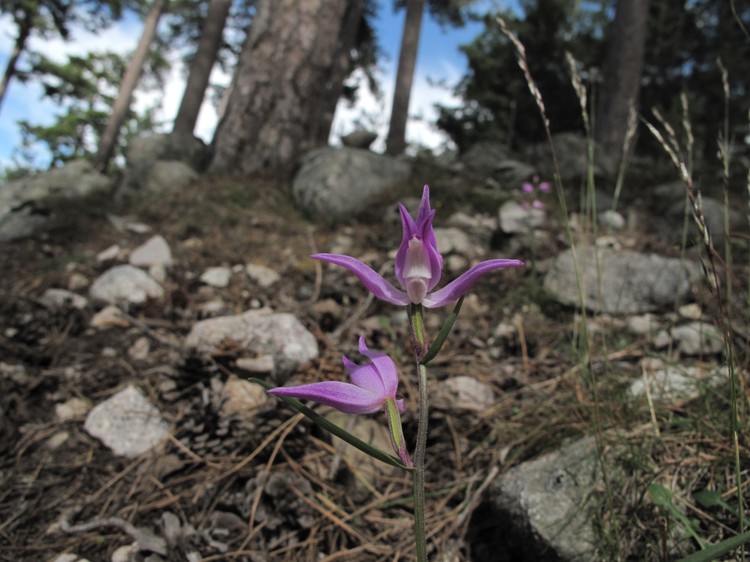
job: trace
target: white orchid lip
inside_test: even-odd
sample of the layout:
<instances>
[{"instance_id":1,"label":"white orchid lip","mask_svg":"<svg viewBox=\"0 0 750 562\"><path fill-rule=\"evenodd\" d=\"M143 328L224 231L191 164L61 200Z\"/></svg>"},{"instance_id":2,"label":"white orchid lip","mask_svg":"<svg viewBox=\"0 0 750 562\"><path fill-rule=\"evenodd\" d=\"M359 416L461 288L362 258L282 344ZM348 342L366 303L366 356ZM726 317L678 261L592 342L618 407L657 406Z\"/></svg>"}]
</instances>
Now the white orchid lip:
<instances>
[{"instance_id":1,"label":"white orchid lip","mask_svg":"<svg viewBox=\"0 0 750 562\"><path fill-rule=\"evenodd\" d=\"M414 237L408 243L403 271L403 276L405 281L407 293L411 302L418 304L422 303L429 289L429 282L432 275L429 256L423 243L418 238Z\"/></svg>"}]
</instances>

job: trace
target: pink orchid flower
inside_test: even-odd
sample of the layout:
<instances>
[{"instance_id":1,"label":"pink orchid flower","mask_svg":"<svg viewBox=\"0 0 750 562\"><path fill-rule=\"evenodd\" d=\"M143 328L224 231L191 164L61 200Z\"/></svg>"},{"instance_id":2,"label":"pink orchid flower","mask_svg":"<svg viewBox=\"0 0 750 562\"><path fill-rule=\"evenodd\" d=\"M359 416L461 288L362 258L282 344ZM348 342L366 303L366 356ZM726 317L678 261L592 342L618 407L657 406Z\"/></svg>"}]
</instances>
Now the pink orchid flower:
<instances>
[{"instance_id":1,"label":"pink orchid flower","mask_svg":"<svg viewBox=\"0 0 750 562\"><path fill-rule=\"evenodd\" d=\"M471 289L480 277L491 271L502 268L524 266L521 260L495 259L484 261L476 265L441 289L434 290L441 278L443 262L442 257L438 250L432 224L436 212L430 208L429 193L429 186L425 185L416 220L414 220L403 205L399 205L403 232L403 238L396 256L395 275L403 290L397 288L367 265L353 257L337 254L315 254L312 258L342 266L348 269L357 276L374 296L388 303L404 306L411 304L421 304L428 308L438 308L454 302Z\"/></svg>"}]
</instances>

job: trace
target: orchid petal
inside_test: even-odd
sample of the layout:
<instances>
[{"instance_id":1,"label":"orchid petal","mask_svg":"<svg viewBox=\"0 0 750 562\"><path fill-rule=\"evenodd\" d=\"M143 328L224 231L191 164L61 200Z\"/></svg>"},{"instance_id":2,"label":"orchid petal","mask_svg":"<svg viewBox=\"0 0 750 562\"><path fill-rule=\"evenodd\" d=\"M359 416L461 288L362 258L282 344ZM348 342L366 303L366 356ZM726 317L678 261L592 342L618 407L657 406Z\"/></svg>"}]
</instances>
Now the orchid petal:
<instances>
[{"instance_id":1,"label":"orchid petal","mask_svg":"<svg viewBox=\"0 0 750 562\"><path fill-rule=\"evenodd\" d=\"M378 298L391 304L406 306L410 302L406 293L396 288L389 282L367 265L352 257L338 254L316 254L311 256L312 258L342 266L349 270L357 276L371 293Z\"/></svg>"},{"instance_id":2,"label":"orchid petal","mask_svg":"<svg viewBox=\"0 0 750 562\"><path fill-rule=\"evenodd\" d=\"M336 381L324 381L293 387L286 387L276 388L266 391L270 394L309 400L333 407L345 413L352 414L367 414L379 411L384 403L385 397L353 384Z\"/></svg>"},{"instance_id":3,"label":"orchid petal","mask_svg":"<svg viewBox=\"0 0 750 562\"><path fill-rule=\"evenodd\" d=\"M543 192L548 192L551 190L551 186L549 182L541 182L538 186L539 190Z\"/></svg>"},{"instance_id":4,"label":"orchid petal","mask_svg":"<svg viewBox=\"0 0 750 562\"><path fill-rule=\"evenodd\" d=\"M423 193L418 211L417 218L417 224L422 224L427 217L431 212L430 202L429 197L430 195L429 190L429 186L425 185L423 188Z\"/></svg>"},{"instance_id":5,"label":"orchid petal","mask_svg":"<svg viewBox=\"0 0 750 562\"><path fill-rule=\"evenodd\" d=\"M360 335L359 346L360 353L369 358L372 362L372 366L376 370L382 386L385 396L393 397L396 393L398 385L398 373L396 365L388 355L381 353L371 351L367 348L364 337Z\"/></svg>"},{"instance_id":6,"label":"orchid petal","mask_svg":"<svg viewBox=\"0 0 750 562\"><path fill-rule=\"evenodd\" d=\"M444 287L428 295L423 301L423 305L428 308L438 308L457 300L471 288L481 276L491 271L502 268L523 266L525 263L519 260L495 259L481 262Z\"/></svg>"},{"instance_id":7,"label":"orchid petal","mask_svg":"<svg viewBox=\"0 0 750 562\"><path fill-rule=\"evenodd\" d=\"M534 187L531 183L527 182L523 182L525 183L522 183L522 191L525 193L533 193L534 189Z\"/></svg>"},{"instance_id":8,"label":"orchid petal","mask_svg":"<svg viewBox=\"0 0 750 562\"><path fill-rule=\"evenodd\" d=\"M396 278L402 286L405 286L405 280L403 276L403 271L406 259L406 255L411 238L417 234L417 226L405 207L399 203L399 210L401 218L403 232L402 241L397 252L395 262L395 270Z\"/></svg>"}]
</instances>

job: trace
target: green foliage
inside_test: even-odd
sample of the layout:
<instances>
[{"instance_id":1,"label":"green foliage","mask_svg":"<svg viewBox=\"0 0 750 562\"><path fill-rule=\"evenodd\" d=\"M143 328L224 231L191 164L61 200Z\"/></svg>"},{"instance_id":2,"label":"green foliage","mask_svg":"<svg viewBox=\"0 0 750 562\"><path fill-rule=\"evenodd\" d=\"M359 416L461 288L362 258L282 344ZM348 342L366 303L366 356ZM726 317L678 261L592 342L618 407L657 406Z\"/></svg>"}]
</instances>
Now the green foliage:
<instances>
[{"instance_id":1,"label":"green foliage","mask_svg":"<svg viewBox=\"0 0 750 562\"><path fill-rule=\"evenodd\" d=\"M58 63L48 58L37 56L32 69L29 73L39 77L45 95L63 108L51 125L36 125L23 120L19 122L23 139L23 146L29 153L36 143L46 144L52 156L50 166L56 166L73 159L92 157L97 149L100 136L105 127L118 90L118 85L126 65L126 59L114 53L89 53L84 56L71 55L64 63ZM125 123L121 137L121 146L125 146L130 138L144 131L153 130L156 124L153 116L155 107L139 115L131 110Z\"/></svg>"},{"instance_id":2,"label":"green foliage","mask_svg":"<svg viewBox=\"0 0 750 562\"><path fill-rule=\"evenodd\" d=\"M514 50L495 22L495 15L487 15L484 20L485 30L473 42L461 48L468 58L469 72L456 89L465 102L459 108L439 107L438 126L447 132L461 150L480 140L493 140L503 142L512 147L521 143L543 141L544 131L535 103L517 66ZM569 0L537 0L524 2L525 16L520 18L509 12L500 14L526 47L528 65L547 103L548 116L553 128L561 131L581 128L579 104L571 87L564 56L568 50L587 67L598 64L602 54L602 12L597 2L580 3Z\"/></svg>"},{"instance_id":3,"label":"green foliage","mask_svg":"<svg viewBox=\"0 0 750 562\"><path fill-rule=\"evenodd\" d=\"M683 117L680 96L684 92L689 99L690 119L696 143L696 157L715 164L716 144L724 124L725 106L719 59L727 70L730 83L730 141L740 146L747 132L746 117L750 108L750 39L744 32L750 25L750 4L696 0L665 0L650 3L650 7L640 99L640 111L647 116L656 108L672 123L680 123ZM582 67L582 76L590 89L589 103L595 103L596 92L595 69L602 64L607 28L613 15L608 2L576 2L572 0L527 0L522 3L524 11L521 17L507 11L501 15L526 48L527 63L544 99L551 128L556 132L582 130L579 105L574 93L564 59L565 52L570 51ZM543 129L535 103L517 66L514 50L495 22L494 16L487 15L484 31L471 43L461 48L468 58L469 71L455 90L464 102L458 107L439 107L439 125L462 151L479 140L493 140L505 143L511 148L543 140ZM638 149L642 153L655 154L661 152L647 135L640 135Z\"/></svg>"}]
</instances>

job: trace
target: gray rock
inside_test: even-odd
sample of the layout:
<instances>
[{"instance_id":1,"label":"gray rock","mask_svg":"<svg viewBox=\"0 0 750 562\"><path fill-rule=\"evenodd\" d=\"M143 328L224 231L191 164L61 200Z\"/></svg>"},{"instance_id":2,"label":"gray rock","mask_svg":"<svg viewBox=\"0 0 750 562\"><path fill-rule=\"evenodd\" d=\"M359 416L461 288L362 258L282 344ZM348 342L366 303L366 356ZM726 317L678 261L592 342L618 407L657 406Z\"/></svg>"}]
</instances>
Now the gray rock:
<instances>
[{"instance_id":1,"label":"gray rock","mask_svg":"<svg viewBox=\"0 0 750 562\"><path fill-rule=\"evenodd\" d=\"M588 171L588 141L583 135L576 133L560 133L552 136L559 164L561 178L564 184L574 183L587 177ZM532 146L528 149L526 159L537 168L541 176L545 178L552 178L555 172L554 163L549 145L546 141ZM604 158L602 150L595 150L596 160L594 167L594 175L608 178L613 176L616 171L612 162Z\"/></svg>"},{"instance_id":2,"label":"gray rock","mask_svg":"<svg viewBox=\"0 0 750 562\"><path fill-rule=\"evenodd\" d=\"M139 192L144 192L157 194L173 191L195 180L200 172L204 170L210 158L210 149L199 139L191 135L156 134L140 137L132 140L126 152L126 165L124 179L118 196L127 196Z\"/></svg>"},{"instance_id":3,"label":"gray rock","mask_svg":"<svg viewBox=\"0 0 750 562\"><path fill-rule=\"evenodd\" d=\"M87 160L74 160L62 167L39 173L6 183L0 190L0 242L17 240L37 233L54 222L65 221L65 216L58 216L51 210L55 203L62 200L74 200L109 190L112 182L104 175L95 170Z\"/></svg>"},{"instance_id":4,"label":"gray rock","mask_svg":"<svg viewBox=\"0 0 750 562\"><path fill-rule=\"evenodd\" d=\"M652 254L643 254L633 251L580 245L577 249L579 269L584 287L585 305L588 310L617 314L641 314L672 306L676 302L689 296L692 284L700 278L700 268L692 262L684 262L676 258L667 258ZM544 288L560 303L568 305L579 305L575 266L572 250L566 250L553 259L544 280Z\"/></svg>"},{"instance_id":5,"label":"gray rock","mask_svg":"<svg viewBox=\"0 0 750 562\"><path fill-rule=\"evenodd\" d=\"M67 306L69 306L82 311L88 305L88 301L85 297L64 289L56 288L49 288L44 293L41 300L48 307L56 309L61 309Z\"/></svg>"},{"instance_id":6,"label":"gray rock","mask_svg":"<svg viewBox=\"0 0 750 562\"><path fill-rule=\"evenodd\" d=\"M210 150L203 141L191 135L154 134L140 137L132 140L127 148L126 155L127 168L134 178L146 172L158 161L179 161L187 164L197 171L204 171L210 157Z\"/></svg>"},{"instance_id":7,"label":"gray rock","mask_svg":"<svg viewBox=\"0 0 750 562\"><path fill-rule=\"evenodd\" d=\"M438 248L443 255L453 254L457 254L465 256L473 256L482 253L483 249L473 242L467 234L461 229L452 227L448 228L434 228L434 232Z\"/></svg>"},{"instance_id":8,"label":"gray rock","mask_svg":"<svg viewBox=\"0 0 750 562\"><path fill-rule=\"evenodd\" d=\"M119 265L109 269L94 281L89 290L89 295L93 299L113 304L121 304L125 303L140 304L151 298L161 298L164 293L163 288L155 280L142 270L131 265Z\"/></svg>"},{"instance_id":9,"label":"gray rock","mask_svg":"<svg viewBox=\"0 0 750 562\"><path fill-rule=\"evenodd\" d=\"M136 457L154 448L164 440L168 433L168 424L163 420L159 411L144 395L139 389L131 385L93 408L86 418L84 428L89 434L99 439L116 454L132 458Z\"/></svg>"},{"instance_id":10,"label":"gray rock","mask_svg":"<svg viewBox=\"0 0 750 562\"><path fill-rule=\"evenodd\" d=\"M243 354L270 355L274 357L275 372L274 376L280 384L302 364L317 357L319 353L316 338L291 314L251 310L240 315L219 317L200 321L193 326L185 341L185 347L190 352L212 355Z\"/></svg>"},{"instance_id":11,"label":"gray rock","mask_svg":"<svg viewBox=\"0 0 750 562\"><path fill-rule=\"evenodd\" d=\"M490 559L534 561L538 560L587 561L594 559L596 550L596 537L592 522L592 506L587 500L594 486L597 468L595 439L589 437L572 443L555 452L512 468L493 483L488 492L488 503L493 515L484 521L492 521L496 526L497 532L496 556ZM506 557L497 555L501 551Z\"/></svg>"},{"instance_id":12,"label":"gray rock","mask_svg":"<svg viewBox=\"0 0 750 562\"><path fill-rule=\"evenodd\" d=\"M495 172L498 162L504 160L508 159L509 152L505 145L497 142L487 141L480 141L467 149L460 157L460 161L463 165L465 172L479 176L490 176Z\"/></svg>"},{"instance_id":13,"label":"gray rock","mask_svg":"<svg viewBox=\"0 0 750 562\"><path fill-rule=\"evenodd\" d=\"M498 214L498 221L501 230L508 234L515 234L526 233L543 225L546 218L546 212L542 209L537 209L532 207L526 208L516 201L508 201L500 207Z\"/></svg>"},{"instance_id":14,"label":"gray rock","mask_svg":"<svg viewBox=\"0 0 750 562\"><path fill-rule=\"evenodd\" d=\"M600 225L605 228L610 228L614 230L622 230L626 225L625 219L619 212L609 209L599 214L599 219Z\"/></svg>"},{"instance_id":15,"label":"gray rock","mask_svg":"<svg viewBox=\"0 0 750 562\"><path fill-rule=\"evenodd\" d=\"M725 215L724 203L711 197L702 197L702 209L705 222L715 247L721 250L726 238L724 229ZM667 243L675 245L680 244L682 240L685 208L685 200L674 203L668 208L663 220L654 222L657 231ZM747 217L736 208L730 207L728 217L730 232L739 231L747 231ZM691 213L688 217L688 236L687 241L689 245L702 243L697 227Z\"/></svg>"},{"instance_id":16,"label":"gray rock","mask_svg":"<svg viewBox=\"0 0 750 562\"><path fill-rule=\"evenodd\" d=\"M131 252L129 259L130 264L140 267L150 267L154 265L162 265L166 267L171 267L173 260L171 250L166 240L160 234L152 237Z\"/></svg>"},{"instance_id":17,"label":"gray rock","mask_svg":"<svg viewBox=\"0 0 750 562\"><path fill-rule=\"evenodd\" d=\"M0 207L0 242L10 242L31 236L43 230L50 225L52 220L50 214L29 204L24 204L23 206L8 208L7 212L3 213Z\"/></svg>"},{"instance_id":18,"label":"gray rock","mask_svg":"<svg viewBox=\"0 0 750 562\"><path fill-rule=\"evenodd\" d=\"M677 348L682 354L690 356L701 355L714 355L722 352L724 348L724 344L722 336L718 329L712 324L706 322L696 321L674 327L670 331L670 335L677 343Z\"/></svg>"},{"instance_id":19,"label":"gray rock","mask_svg":"<svg viewBox=\"0 0 750 562\"><path fill-rule=\"evenodd\" d=\"M667 402L673 402L691 399L699 396L706 385L715 386L728 379L726 367L707 371L698 367L679 368L671 366L666 366L653 371L645 370L644 376L633 381L628 390L628 394L634 398L647 398L647 388L651 399Z\"/></svg>"},{"instance_id":20,"label":"gray rock","mask_svg":"<svg viewBox=\"0 0 750 562\"><path fill-rule=\"evenodd\" d=\"M435 397L435 407L451 410L464 410L480 412L491 406L495 403L495 394L491 386L470 376L454 376L441 382Z\"/></svg>"},{"instance_id":21,"label":"gray rock","mask_svg":"<svg viewBox=\"0 0 750 562\"><path fill-rule=\"evenodd\" d=\"M206 269L200 277L200 281L208 285L219 288L224 288L228 286L230 282L232 273L231 269L225 267L217 266Z\"/></svg>"},{"instance_id":22,"label":"gray rock","mask_svg":"<svg viewBox=\"0 0 750 562\"><path fill-rule=\"evenodd\" d=\"M390 189L408 177L412 167L406 162L367 151L348 148L319 148L306 154L302 159L300 168L295 177L292 186L292 193L296 204L305 213L327 220L335 220L346 218L351 214L363 210L373 197Z\"/></svg>"},{"instance_id":23,"label":"gray rock","mask_svg":"<svg viewBox=\"0 0 750 562\"><path fill-rule=\"evenodd\" d=\"M146 175L141 188L147 192L156 194L165 193L178 190L194 181L199 177L197 172L188 164L180 161L159 161L154 164Z\"/></svg>"},{"instance_id":24,"label":"gray rock","mask_svg":"<svg viewBox=\"0 0 750 562\"><path fill-rule=\"evenodd\" d=\"M497 163L493 172L492 177L503 187L510 191L513 191L521 188L522 183L532 176L536 175L536 168L526 163L516 160L510 159L506 159Z\"/></svg>"},{"instance_id":25,"label":"gray rock","mask_svg":"<svg viewBox=\"0 0 750 562\"><path fill-rule=\"evenodd\" d=\"M343 146L358 149L368 149L371 145L378 137L377 133L360 129L352 132L340 138Z\"/></svg>"},{"instance_id":26,"label":"gray rock","mask_svg":"<svg viewBox=\"0 0 750 562\"><path fill-rule=\"evenodd\" d=\"M256 264L247 264L245 267L246 275L261 287L263 288L267 288L278 282L281 278L279 274L272 269L262 265Z\"/></svg>"}]
</instances>

